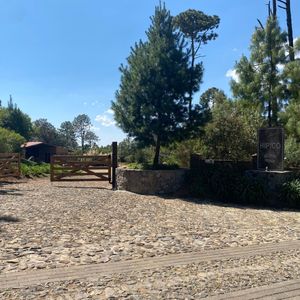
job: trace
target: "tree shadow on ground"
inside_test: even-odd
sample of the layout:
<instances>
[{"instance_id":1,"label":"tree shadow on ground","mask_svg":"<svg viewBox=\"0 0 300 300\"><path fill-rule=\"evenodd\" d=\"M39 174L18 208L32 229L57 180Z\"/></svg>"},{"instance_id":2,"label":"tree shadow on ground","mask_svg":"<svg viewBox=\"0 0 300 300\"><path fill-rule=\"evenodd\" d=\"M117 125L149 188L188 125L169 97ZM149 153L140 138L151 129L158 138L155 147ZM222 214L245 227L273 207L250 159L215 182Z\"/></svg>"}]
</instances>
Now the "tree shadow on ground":
<instances>
[{"instance_id":1,"label":"tree shadow on ground","mask_svg":"<svg viewBox=\"0 0 300 300\"><path fill-rule=\"evenodd\" d=\"M248 209L261 210L267 210L277 212L300 212L299 208L280 207L276 207L269 205L258 205L248 204L238 203L227 201L223 201L204 198L199 198L193 197L189 195L183 195L180 193L181 194L162 195L161 197L167 200L181 200L183 201L201 205L213 205L213 206L234 208L244 210Z\"/></svg>"},{"instance_id":2,"label":"tree shadow on ground","mask_svg":"<svg viewBox=\"0 0 300 300\"><path fill-rule=\"evenodd\" d=\"M9 195L18 196L22 196L23 194L19 192L21 190L17 189L7 189L3 190L0 190L0 195Z\"/></svg>"},{"instance_id":3,"label":"tree shadow on ground","mask_svg":"<svg viewBox=\"0 0 300 300\"><path fill-rule=\"evenodd\" d=\"M17 217L16 217L9 215L0 215L0 226L3 222L4 224L7 223L17 223L22 221ZM1 225L0 227L0 233L4 231L1 229Z\"/></svg>"},{"instance_id":4,"label":"tree shadow on ground","mask_svg":"<svg viewBox=\"0 0 300 300\"><path fill-rule=\"evenodd\" d=\"M27 180L21 179L12 179L14 180L10 179L12 180L8 179L3 179L1 180L0 178L0 187L3 186L10 185L23 184L28 182Z\"/></svg>"},{"instance_id":5,"label":"tree shadow on ground","mask_svg":"<svg viewBox=\"0 0 300 300\"><path fill-rule=\"evenodd\" d=\"M24 194L20 192L20 189L14 188L12 188L8 187L12 185L23 184L27 182L26 180L14 179L6 180L6 179L0 181L0 196L2 195L6 195L21 196ZM1 189L3 187L6 189Z\"/></svg>"},{"instance_id":6,"label":"tree shadow on ground","mask_svg":"<svg viewBox=\"0 0 300 300\"><path fill-rule=\"evenodd\" d=\"M1 216L0 214L0 224L1 222L6 223L16 223L22 221L18 218L13 216L7 215Z\"/></svg>"}]
</instances>

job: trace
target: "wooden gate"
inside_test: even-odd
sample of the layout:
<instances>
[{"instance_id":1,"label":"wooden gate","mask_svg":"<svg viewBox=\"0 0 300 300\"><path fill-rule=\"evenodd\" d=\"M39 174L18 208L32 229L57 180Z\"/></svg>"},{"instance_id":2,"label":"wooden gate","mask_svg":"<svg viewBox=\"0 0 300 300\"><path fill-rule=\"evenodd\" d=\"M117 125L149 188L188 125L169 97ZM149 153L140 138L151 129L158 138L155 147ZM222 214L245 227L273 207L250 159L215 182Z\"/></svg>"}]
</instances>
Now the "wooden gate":
<instances>
[{"instance_id":1,"label":"wooden gate","mask_svg":"<svg viewBox=\"0 0 300 300\"><path fill-rule=\"evenodd\" d=\"M9 177L20 177L21 173L20 166L20 154L18 153L0 153L0 178Z\"/></svg>"},{"instance_id":2,"label":"wooden gate","mask_svg":"<svg viewBox=\"0 0 300 300\"><path fill-rule=\"evenodd\" d=\"M71 182L76 181L108 181L112 184L114 189L116 188L116 181L115 170L117 167L117 143L114 142L112 145L112 154L106 155L55 155L51 157L50 178L52 182L57 181Z\"/></svg>"}]
</instances>

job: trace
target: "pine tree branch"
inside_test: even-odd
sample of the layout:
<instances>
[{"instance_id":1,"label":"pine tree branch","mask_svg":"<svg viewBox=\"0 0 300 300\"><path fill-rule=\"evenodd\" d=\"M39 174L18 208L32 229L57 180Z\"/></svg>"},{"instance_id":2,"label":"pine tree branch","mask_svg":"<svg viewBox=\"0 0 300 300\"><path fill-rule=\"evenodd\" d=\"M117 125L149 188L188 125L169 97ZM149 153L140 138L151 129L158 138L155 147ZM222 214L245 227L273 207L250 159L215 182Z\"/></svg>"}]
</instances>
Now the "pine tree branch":
<instances>
[{"instance_id":1,"label":"pine tree branch","mask_svg":"<svg viewBox=\"0 0 300 300\"><path fill-rule=\"evenodd\" d=\"M287 4L286 1L280 0L277 1L280 2L286 5Z\"/></svg>"},{"instance_id":2,"label":"pine tree branch","mask_svg":"<svg viewBox=\"0 0 300 300\"><path fill-rule=\"evenodd\" d=\"M258 22L263 30L264 30L264 27L262 23L258 18L257 20Z\"/></svg>"}]
</instances>

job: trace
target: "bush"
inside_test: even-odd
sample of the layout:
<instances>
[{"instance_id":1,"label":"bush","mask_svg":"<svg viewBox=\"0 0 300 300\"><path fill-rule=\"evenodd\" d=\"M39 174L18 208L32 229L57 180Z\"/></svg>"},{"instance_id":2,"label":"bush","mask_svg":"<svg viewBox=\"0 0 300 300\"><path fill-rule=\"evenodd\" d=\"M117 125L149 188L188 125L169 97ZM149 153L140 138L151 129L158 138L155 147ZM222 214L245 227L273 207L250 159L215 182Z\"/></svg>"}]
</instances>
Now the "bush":
<instances>
[{"instance_id":1,"label":"bush","mask_svg":"<svg viewBox=\"0 0 300 300\"><path fill-rule=\"evenodd\" d=\"M50 174L50 164L43 163L39 164L33 164L25 163L21 163L21 172L23 176L30 177L42 176L48 174Z\"/></svg>"},{"instance_id":2,"label":"bush","mask_svg":"<svg viewBox=\"0 0 300 300\"><path fill-rule=\"evenodd\" d=\"M10 152L8 153L15 152L20 152L21 148L20 149L21 144L25 143L25 139L19 134L13 131L0 127L0 153Z\"/></svg>"},{"instance_id":3,"label":"bush","mask_svg":"<svg viewBox=\"0 0 300 300\"><path fill-rule=\"evenodd\" d=\"M218 165L210 165L208 164L199 169L192 170L190 177L190 190L193 195L199 197L206 197L220 201L232 202L241 204L252 205L264 205L267 201L268 196L263 182L258 179L249 178L244 175L245 170L239 166L234 164Z\"/></svg>"},{"instance_id":4,"label":"bush","mask_svg":"<svg viewBox=\"0 0 300 300\"><path fill-rule=\"evenodd\" d=\"M191 190L194 195L203 197L222 198L227 198L230 192L235 185L236 179L240 176L240 172L236 168L227 166L225 171L224 166L206 164L206 165L200 168L191 171L191 176L190 180L191 184Z\"/></svg>"},{"instance_id":5,"label":"bush","mask_svg":"<svg viewBox=\"0 0 300 300\"><path fill-rule=\"evenodd\" d=\"M243 204L252 205L256 205L260 206L262 205L266 205L268 201L267 201L270 196L266 190L266 186L262 180L258 179L251 178L244 176L240 178L240 184L239 189L235 190L236 195L236 199L240 199L241 203Z\"/></svg>"},{"instance_id":6,"label":"bush","mask_svg":"<svg viewBox=\"0 0 300 300\"><path fill-rule=\"evenodd\" d=\"M245 169L235 164L224 164L220 165L216 164L204 164L196 168L191 170L189 181L190 183L190 191L193 196L225 202L247 205L265 206L270 205L282 208L300 208L300 173L294 173L293 177L282 184L275 186L275 189L269 187L268 182L264 181L268 179L259 178L255 178L245 175Z\"/></svg>"},{"instance_id":7,"label":"bush","mask_svg":"<svg viewBox=\"0 0 300 300\"><path fill-rule=\"evenodd\" d=\"M283 184L281 188L280 197L282 202L287 204L290 207L296 208L300 208L300 178L295 178L297 179L293 179Z\"/></svg>"},{"instance_id":8,"label":"bush","mask_svg":"<svg viewBox=\"0 0 300 300\"><path fill-rule=\"evenodd\" d=\"M289 138L286 140L285 147L285 153L286 159L285 164L286 162L287 167L300 167L300 143L297 142L295 138Z\"/></svg>"},{"instance_id":9,"label":"bush","mask_svg":"<svg viewBox=\"0 0 300 300\"><path fill-rule=\"evenodd\" d=\"M184 168L188 168L190 165L190 158L193 153L196 153L203 154L204 145L202 139L198 138L197 139L195 138L196 139L191 139L185 140L181 142L177 142L172 144L168 147L163 147L161 151L161 160L163 163L170 164L177 164L181 167Z\"/></svg>"}]
</instances>

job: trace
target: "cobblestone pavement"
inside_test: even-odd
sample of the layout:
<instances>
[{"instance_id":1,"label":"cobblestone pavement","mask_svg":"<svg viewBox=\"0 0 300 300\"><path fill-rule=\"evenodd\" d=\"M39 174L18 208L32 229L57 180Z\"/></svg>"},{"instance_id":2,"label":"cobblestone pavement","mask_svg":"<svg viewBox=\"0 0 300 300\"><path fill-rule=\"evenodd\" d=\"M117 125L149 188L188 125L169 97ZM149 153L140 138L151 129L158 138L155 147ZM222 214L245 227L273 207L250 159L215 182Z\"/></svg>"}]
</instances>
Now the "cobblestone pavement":
<instances>
[{"instance_id":1,"label":"cobblestone pavement","mask_svg":"<svg viewBox=\"0 0 300 300\"><path fill-rule=\"evenodd\" d=\"M114 192L101 183L58 183L52 184L46 179L0 186L0 274L33 270L92 264L107 263L180 253L198 252L209 250L293 240L300 239L300 213L219 206L208 203L196 203L179 199L170 199L152 196L143 196L125 192ZM300 254L298 250L293 250L267 255L221 261L205 262L178 267L169 267L115 275L91 280L67 281L42 285L15 290L0 291L0 299L26 299L70 297L70 299L103 299L107 298L154 299L158 298L194 299L211 296L217 294L292 279L300 279Z\"/></svg>"}]
</instances>

